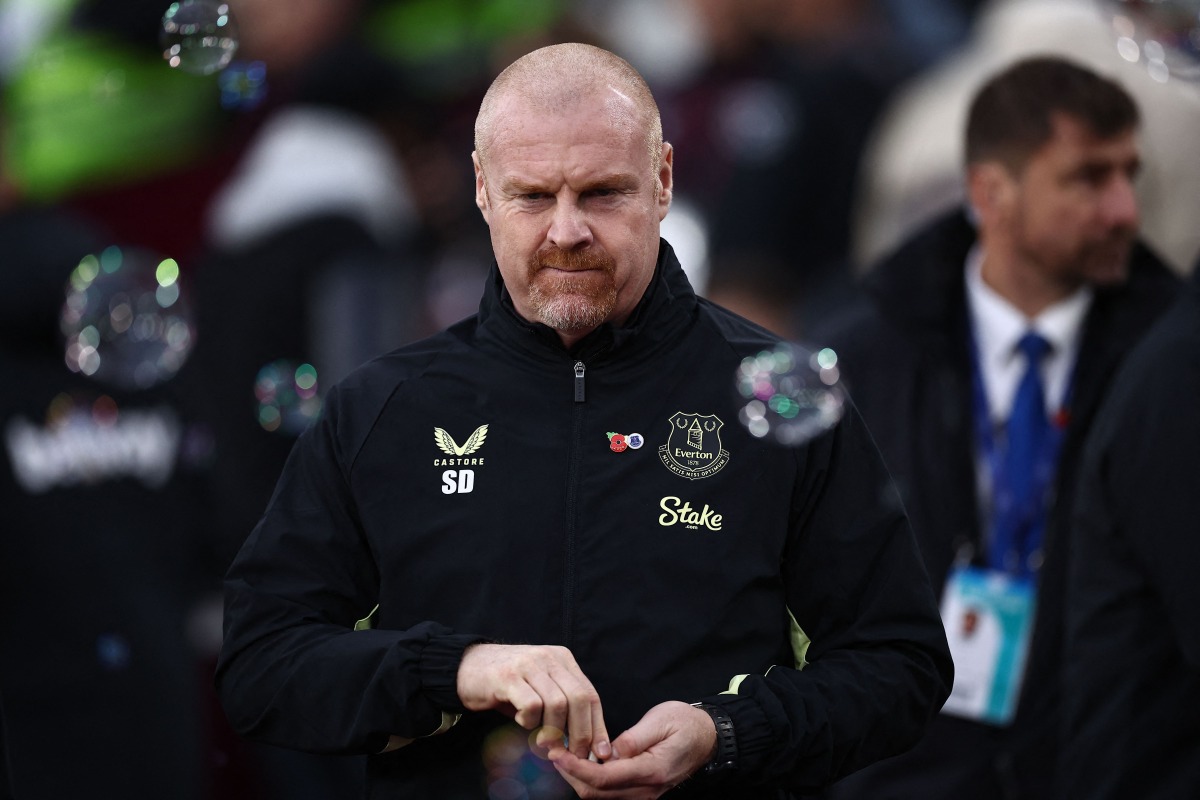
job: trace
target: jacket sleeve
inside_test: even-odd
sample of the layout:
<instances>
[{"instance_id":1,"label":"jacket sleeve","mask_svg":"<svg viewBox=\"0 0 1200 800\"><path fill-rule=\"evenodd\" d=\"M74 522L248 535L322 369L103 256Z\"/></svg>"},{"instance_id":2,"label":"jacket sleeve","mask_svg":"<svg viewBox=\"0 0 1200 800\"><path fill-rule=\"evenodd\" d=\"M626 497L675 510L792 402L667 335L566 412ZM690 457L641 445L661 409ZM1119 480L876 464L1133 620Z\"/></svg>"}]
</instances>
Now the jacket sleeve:
<instances>
[{"instance_id":1,"label":"jacket sleeve","mask_svg":"<svg viewBox=\"0 0 1200 800\"><path fill-rule=\"evenodd\" d=\"M457 669L465 648L483 637L461 634L430 620L406 630L354 630L355 622L368 616L377 602L378 568L357 519L347 477L347 460L338 445L335 397L331 396L324 417L301 436L289 457L267 509L228 570L225 583L224 640L215 675L220 700L234 728L247 737L277 745L315 752L346 753L380 752L393 734L407 739L430 734L441 726L443 714L463 711L456 691Z\"/></svg>"},{"instance_id":2,"label":"jacket sleeve","mask_svg":"<svg viewBox=\"0 0 1200 800\"><path fill-rule=\"evenodd\" d=\"M1200 322L1193 322L1188 340L1158 335L1128 359L1130 367L1113 382L1122 389L1100 411L1084 461L1081 479L1094 505L1077 505L1076 536L1090 538L1079 547L1079 570L1091 566L1084 560L1094 549L1118 547L1131 556L1130 568L1138 570L1165 610L1164 626L1169 626L1184 661L1193 669L1200 669L1200 628L1195 617L1200 606L1200 588L1196 568L1200 566L1200 537L1195 535L1200 514L1200 492L1195 491L1195 477L1200 474L1200 417L1194 405L1200 392ZM1179 307L1197 312L1199 304Z\"/></svg>"},{"instance_id":3,"label":"jacket sleeve","mask_svg":"<svg viewBox=\"0 0 1200 800\"><path fill-rule=\"evenodd\" d=\"M749 782L787 786L800 791L818 789L861 767L912 748L948 695L954 672L937 604L900 500L880 456L856 410L849 406L842 421L830 432L797 451L800 470L793 497L789 548L782 568L788 607L792 617L795 663L774 666L764 674L739 677L728 692L704 700L723 706L733 721L737 744L737 770Z\"/></svg>"}]
</instances>

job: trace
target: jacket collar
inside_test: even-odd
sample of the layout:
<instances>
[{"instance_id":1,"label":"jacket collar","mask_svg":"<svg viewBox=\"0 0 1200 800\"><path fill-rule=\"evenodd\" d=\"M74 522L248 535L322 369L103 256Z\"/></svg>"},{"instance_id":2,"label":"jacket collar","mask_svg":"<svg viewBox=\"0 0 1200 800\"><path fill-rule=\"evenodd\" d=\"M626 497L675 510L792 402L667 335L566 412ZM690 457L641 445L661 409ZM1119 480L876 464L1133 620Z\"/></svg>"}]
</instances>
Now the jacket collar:
<instances>
[{"instance_id":1,"label":"jacket collar","mask_svg":"<svg viewBox=\"0 0 1200 800\"><path fill-rule=\"evenodd\" d=\"M560 361L565 357L592 360L620 352L624 358L629 351L648 352L655 344L671 339L688 324L697 306L696 296L671 246L661 239L654 275L646 291L625 324L619 327L606 322L590 333L568 351L563 345L556 331L543 324L525 320L516 312L497 265L493 262L478 313L480 328L490 336L541 359Z\"/></svg>"},{"instance_id":2,"label":"jacket collar","mask_svg":"<svg viewBox=\"0 0 1200 800\"><path fill-rule=\"evenodd\" d=\"M938 219L923 229L864 277L863 288L887 317L895 324L920 336L941 339L948 330L960 329L966 323L964 298L966 258L977 239L976 229L962 209Z\"/></svg>"}]
</instances>

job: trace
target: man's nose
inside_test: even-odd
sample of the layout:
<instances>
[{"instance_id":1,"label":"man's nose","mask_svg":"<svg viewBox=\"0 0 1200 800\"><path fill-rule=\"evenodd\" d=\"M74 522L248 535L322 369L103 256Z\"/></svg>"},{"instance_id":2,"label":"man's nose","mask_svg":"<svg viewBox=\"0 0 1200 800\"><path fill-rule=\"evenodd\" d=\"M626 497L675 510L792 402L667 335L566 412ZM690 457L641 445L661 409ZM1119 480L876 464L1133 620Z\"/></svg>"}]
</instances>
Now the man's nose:
<instances>
[{"instance_id":1,"label":"man's nose","mask_svg":"<svg viewBox=\"0 0 1200 800\"><path fill-rule=\"evenodd\" d=\"M548 235L548 240L562 250L571 250L583 245L589 244L593 240L592 232L585 213L576 203L560 198L555 206Z\"/></svg>"},{"instance_id":2,"label":"man's nose","mask_svg":"<svg viewBox=\"0 0 1200 800\"><path fill-rule=\"evenodd\" d=\"M1137 197L1134 185L1129 178L1121 176L1110 182L1102 200L1102 210L1105 220L1110 227L1137 230L1140 220L1140 216Z\"/></svg>"}]
</instances>

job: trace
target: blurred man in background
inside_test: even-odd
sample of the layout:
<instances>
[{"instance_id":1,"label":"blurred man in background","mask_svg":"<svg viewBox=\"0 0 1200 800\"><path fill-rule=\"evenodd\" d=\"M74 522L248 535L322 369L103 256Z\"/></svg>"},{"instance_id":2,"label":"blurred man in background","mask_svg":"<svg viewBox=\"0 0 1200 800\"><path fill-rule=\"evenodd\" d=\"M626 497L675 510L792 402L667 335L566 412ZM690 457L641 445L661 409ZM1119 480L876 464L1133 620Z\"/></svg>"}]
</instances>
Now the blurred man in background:
<instances>
[{"instance_id":1,"label":"blurred man in background","mask_svg":"<svg viewBox=\"0 0 1200 800\"><path fill-rule=\"evenodd\" d=\"M987 81L971 101L966 132L966 183L971 209L948 214L919 232L865 277L865 302L822 338L840 354L843 374L899 486L935 586L942 594L942 614L956 663L955 689L927 737L915 750L838 784L835 796L847 798L1053 798L1054 794L1068 525L1074 505L1074 484L1082 441L1117 365L1177 292L1178 279L1136 239L1140 217L1133 183L1139 166L1137 107L1122 87L1084 68L1053 56L1018 61Z\"/></svg>"}]
</instances>

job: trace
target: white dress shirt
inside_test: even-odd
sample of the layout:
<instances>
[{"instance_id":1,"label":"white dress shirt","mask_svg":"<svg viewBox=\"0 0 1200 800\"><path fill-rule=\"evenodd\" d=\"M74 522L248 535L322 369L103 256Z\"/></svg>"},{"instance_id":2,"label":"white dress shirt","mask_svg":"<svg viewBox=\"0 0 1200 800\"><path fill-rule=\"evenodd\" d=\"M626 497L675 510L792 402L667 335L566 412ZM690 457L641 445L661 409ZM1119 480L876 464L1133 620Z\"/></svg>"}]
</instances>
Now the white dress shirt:
<instances>
[{"instance_id":1,"label":"white dress shirt","mask_svg":"<svg viewBox=\"0 0 1200 800\"><path fill-rule=\"evenodd\" d=\"M1002 424L1009 415L1017 388L1026 367L1024 358L1016 347L1022 336L1032 328L1052 346L1042 361L1041 367L1048 417L1053 418L1062 407L1079 350L1084 320L1093 298L1092 287L1084 286L1066 298L1048 307L1031 320L983 281L981 273L983 257L981 247L975 246L968 256L966 264L966 287L970 318L975 334L977 351L987 404L993 423Z\"/></svg>"}]
</instances>

